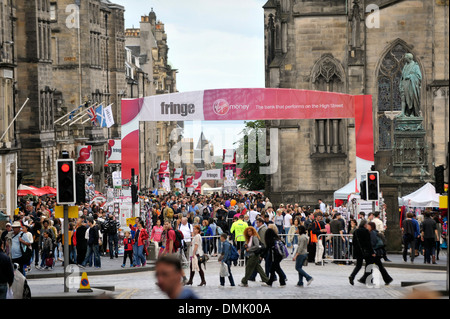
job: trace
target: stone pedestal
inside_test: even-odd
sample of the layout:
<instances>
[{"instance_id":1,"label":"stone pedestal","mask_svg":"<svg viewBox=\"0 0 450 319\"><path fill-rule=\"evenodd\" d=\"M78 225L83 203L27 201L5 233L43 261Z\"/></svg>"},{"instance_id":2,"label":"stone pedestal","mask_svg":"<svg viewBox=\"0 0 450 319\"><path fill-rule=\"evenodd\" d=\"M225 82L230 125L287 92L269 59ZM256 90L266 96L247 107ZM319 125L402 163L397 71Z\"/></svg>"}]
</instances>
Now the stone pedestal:
<instances>
[{"instance_id":1,"label":"stone pedestal","mask_svg":"<svg viewBox=\"0 0 450 319\"><path fill-rule=\"evenodd\" d=\"M425 135L426 133L423 127L423 117L397 117L394 122L394 142L393 165L392 177L404 180L412 179L411 182L418 179L423 180L425 176L430 175L426 172L427 160L427 148L425 142Z\"/></svg>"},{"instance_id":2,"label":"stone pedestal","mask_svg":"<svg viewBox=\"0 0 450 319\"><path fill-rule=\"evenodd\" d=\"M385 233L386 239L386 250L389 252L396 252L401 251L402 247L402 235L399 222L400 218L399 206L398 205L399 187L399 183L395 179L388 176L384 174L380 174L380 190L382 191L383 195L384 202L386 206L386 229Z\"/></svg>"}]
</instances>

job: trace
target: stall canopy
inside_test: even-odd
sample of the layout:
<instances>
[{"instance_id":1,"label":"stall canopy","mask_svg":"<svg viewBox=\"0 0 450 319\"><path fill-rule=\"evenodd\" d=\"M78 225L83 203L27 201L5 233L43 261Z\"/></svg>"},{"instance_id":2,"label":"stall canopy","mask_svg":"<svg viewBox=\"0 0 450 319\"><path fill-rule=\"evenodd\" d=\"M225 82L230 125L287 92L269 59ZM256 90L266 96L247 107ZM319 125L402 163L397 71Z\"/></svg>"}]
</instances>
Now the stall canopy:
<instances>
[{"instance_id":1,"label":"stall canopy","mask_svg":"<svg viewBox=\"0 0 450 319\"><path fill-rule=\"evenodd\" d=\"M402 198L404 206L415 207L439 207L439 194L436 193L435 187L432 184L428 183L424 185L424 186L412 193L403 197Z\"/></svg>"},{"instance_id":2,"label":"stall canopy","mask_svg":"<svg viewBox=\"0 0 450 319\"><path fill-rule=\"evenodd\" d=\"M28 196L26 195L41 196L46 195L46 192L41 190L38 188L33 186L21 185L18 188L18 189L17 195L20 196Z\"/></svg>"},{"instance_id":3,"label":"stall canopy","mask_svg":"<svg viewBox=\"0 0 450 319\"><path fill-rule=\"evenodd\" d=\"M354 179L351 181L346 185L340 189L334 192L334 199L345 200L347 200L349 195L356 192L356 179Z\"/></svg>"}]
</instances>

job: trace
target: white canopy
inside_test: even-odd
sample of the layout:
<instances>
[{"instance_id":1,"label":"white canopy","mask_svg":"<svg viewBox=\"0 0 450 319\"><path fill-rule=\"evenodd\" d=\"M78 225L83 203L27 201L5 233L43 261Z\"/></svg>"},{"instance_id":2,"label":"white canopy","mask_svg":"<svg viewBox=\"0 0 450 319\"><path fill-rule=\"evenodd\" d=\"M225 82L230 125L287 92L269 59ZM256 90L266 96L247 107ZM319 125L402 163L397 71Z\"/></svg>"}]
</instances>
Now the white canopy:
<instances>
[{"instance_id":1,"label":"white canopy","mask_svg":"<svg viewBox=\"0 0 450 319\"><path fill-rule=\"evenodd\" d=\"M356 179L354 179L346 185L340 189L334 192L334 199L337 200L335 199L347 200L349 195L356 192Z\"/></svg>"},{"instance_id":2,"label":"white canopy","mask_svg":"<svg viewBox=\"0 0 450 319\"><path fill-rule=\"evenodd\" d=\"M403 197L403 205L411 207L439 207L439 194L436 193L435 188L432 184L428 183L424 185L424 186L412 193Z\"/></svg>"}]
</instances>

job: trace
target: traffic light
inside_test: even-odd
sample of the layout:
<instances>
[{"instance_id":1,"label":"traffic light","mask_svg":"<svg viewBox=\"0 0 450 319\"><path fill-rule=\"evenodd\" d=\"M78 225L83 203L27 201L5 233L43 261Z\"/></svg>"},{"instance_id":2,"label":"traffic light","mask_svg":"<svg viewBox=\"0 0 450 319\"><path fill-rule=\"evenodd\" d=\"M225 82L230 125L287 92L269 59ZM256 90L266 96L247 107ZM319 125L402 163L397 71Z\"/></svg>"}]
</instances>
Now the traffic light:
<instances>
[{"instance_id":1,"label":"traffic light","mask_svg":"<svg viewBox=\"0 0 450 319\"><path fill-rule=\"evenodd\" d=\"M57 162L57 203L60 205L74 205L76 201L75 171L75 161L71 159L58 159Z\"/></svg>"},{"instance_id":2,"label":"traffic light","mask_svg":"<svg viewBox=\"0 0 450 319\"><path fill-rule=\"evenodd\" d=\"M77 173L76 174L76 205L80 205L86 202L86 198L85 193L86 193L85 186L85 178L83 174Z\"/></svg>"},{"instance_id":3,"label":"traffic light","mask_svg":"<svg viewBox=\"0 0 450 319\"><path fill-rule=\"evenodd\" d=\"M367 185L367 200L379 201L379 173L376 171L372 171L367 173L367 177L366 181Z\"/></svg>"},{"instance_id":4,"label":"traffic light","mask_svg":"<svg viewBox=\"0 0 450 319\"><path fill-rule=\"evenodd\" d=\"M441 194L442 194L445 192L444 187L444 166L442 165L435 167L435 172L434 170L435 176L435 185L436 193Z\"/></svg>"},{"instance_id":5,"label":"traffic light","mask_svg":"<svg viewBox=\"0 0 450 319\"><path fill-rule=\"evenodd\" d=\"M138 192L137 185L131 185L131 191L132 203L134 203L138 202L138 197L137 190Z\"/></svg>"},{"instance_id":6,"label":"traffic light","mask_svg":"<svg viewBox=\"0 0 450 319\"><path fill-rule=\"evenodd\" d=\"M367 200L367 198L366 181L362 181L361 183L360 181L360 196L362 200Z\"/></svg>"}]
</instances>

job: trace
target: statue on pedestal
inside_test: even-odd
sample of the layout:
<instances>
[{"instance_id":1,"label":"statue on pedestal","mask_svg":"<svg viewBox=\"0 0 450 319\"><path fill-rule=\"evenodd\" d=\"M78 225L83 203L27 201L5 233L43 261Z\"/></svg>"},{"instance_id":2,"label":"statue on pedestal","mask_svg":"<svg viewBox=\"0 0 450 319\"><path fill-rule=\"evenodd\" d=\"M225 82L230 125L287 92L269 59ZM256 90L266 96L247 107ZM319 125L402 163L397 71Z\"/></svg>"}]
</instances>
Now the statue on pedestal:
<instances>
[{"instance_id":1,"label":"statue on pedestal","mask_svg":"<svg viewBox=\"0 0 450 319\"><path fill-rule=\"evenodd\" d=\"M402 108L401 115L400 113L399 117L420 117L421 92L421 88L422 76L418 63L413 60L413 55L410 53L406 53L405 56L406 63L402 71L402 76L400 82L399 89L401 94Z\"/></svg>"}]
</instances>

